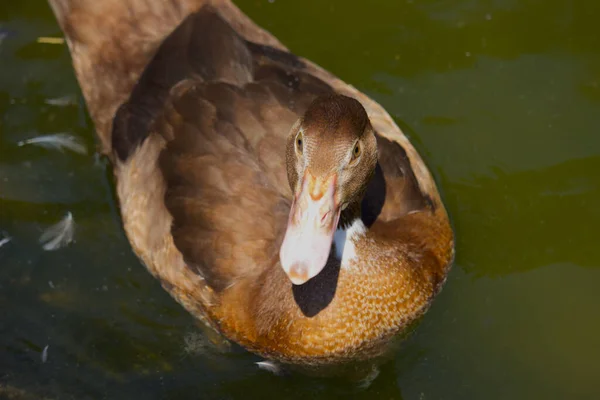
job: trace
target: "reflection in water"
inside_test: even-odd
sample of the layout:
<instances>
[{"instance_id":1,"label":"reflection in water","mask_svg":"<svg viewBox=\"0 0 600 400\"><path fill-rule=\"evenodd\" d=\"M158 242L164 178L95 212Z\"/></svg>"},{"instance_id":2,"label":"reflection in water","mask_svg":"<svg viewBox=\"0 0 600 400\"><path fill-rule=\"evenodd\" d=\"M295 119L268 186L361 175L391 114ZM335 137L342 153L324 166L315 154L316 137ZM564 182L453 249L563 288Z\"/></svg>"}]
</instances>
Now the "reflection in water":
<instances>
[{"instance_id":1,"label":"reflection in water","mask_svg":"<svg viewBox=\"0 0 600 400\"><path fill-rule=\"evenodd\" d=\"M480 0L378 1L366 4L341 0L308 0L300 2L241 0L237 2L251 17L278 36L291 49L310 58L378 99L398 118L437 175L457 232L457 265L429 314L369 389L360 393L342 382L301 377L277 378L254 367L255 357L235 347L226 354L211 351L189 354L189 335L198 331L193 320L163 291L132 254L114 205L109 172L94 163L93 157L16 145L21 139L64 131L84 141L88 149L94 148L94 136L86 118L65 46L37 43L38 36L58 36L60 32L46 3L41 0L0 3L0 227L0 238L12 237L0 250L0 397L29 398L282 398L499 399L594 399L600 397L596 376L600 331L597 315L600 255L594 251L598 236L593 229L600 224L599 202L600 138L597 134L600 72L600 2L585 0ZM74 243L58 252L44 252L37 241L42 231L70 211L78 223ZM45 364L41 359L44 347L49 348Z\"/></svg>"}]
</instances>

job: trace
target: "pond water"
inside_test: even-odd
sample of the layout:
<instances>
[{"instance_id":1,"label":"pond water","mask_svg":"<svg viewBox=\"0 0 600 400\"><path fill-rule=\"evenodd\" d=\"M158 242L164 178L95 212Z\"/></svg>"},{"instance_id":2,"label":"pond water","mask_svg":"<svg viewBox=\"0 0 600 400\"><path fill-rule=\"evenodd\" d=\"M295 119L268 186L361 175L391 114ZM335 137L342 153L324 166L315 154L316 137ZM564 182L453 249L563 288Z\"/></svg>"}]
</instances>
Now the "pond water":
<instances>
[{"instance_id":1,"label":"pond water","mask_svg":"<svg viewBox=\"0 0 600 400\"><path fill-rule=\"evenodd\" d=\"M40 0L0 2L0 239L13 238L0 247L0 398L29 399L179 399L314 398L451 399L600 399L600 258L599 243L600 206L600 2L592 0L378 0L367 3L342 0L246 0L235 2L249 15L299 55L306 56L372 96L390 112L427 161L440 186L457 234L457 260L445 287L424 320L368 390L358 391L341 382L295 376L280 379L254 367L255 357L239 349L222 355L206 348L192 318L162 290L134 256L122 230L108 165L92 156L17 145L19 141L41 134L66 132L81 138L91 150L96 142L64 44L39 43L37 38L62 36L48 5ZM75 242L60 251L45 252L37 241L42 231L62 218L69 211L76 221Z\"/></svg>"}]
</instances>

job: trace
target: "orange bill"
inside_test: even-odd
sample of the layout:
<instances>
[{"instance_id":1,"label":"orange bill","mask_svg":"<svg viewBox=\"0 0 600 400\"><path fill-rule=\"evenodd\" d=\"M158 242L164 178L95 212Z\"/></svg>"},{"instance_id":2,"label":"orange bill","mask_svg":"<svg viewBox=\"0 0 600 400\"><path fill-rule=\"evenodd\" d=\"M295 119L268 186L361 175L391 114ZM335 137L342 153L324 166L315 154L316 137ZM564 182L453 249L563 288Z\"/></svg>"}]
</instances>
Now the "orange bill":
<instances>
[{"instance_id":1,"label":"orange bill","mask_svg":"<svg viewBox=\"0 0 600 400\"><path fill-rule=\"evenodd\" d=\"M282 267L293 284L300 285L319 274L326 264L331 248L334 234L336 230L341 210L335 200L337 175L333 174L324 179L317 179L308 170L303 177L300 193L296 194L291 208L286 233L280 251L280 259Z\"/></svg>"}]
</instances>

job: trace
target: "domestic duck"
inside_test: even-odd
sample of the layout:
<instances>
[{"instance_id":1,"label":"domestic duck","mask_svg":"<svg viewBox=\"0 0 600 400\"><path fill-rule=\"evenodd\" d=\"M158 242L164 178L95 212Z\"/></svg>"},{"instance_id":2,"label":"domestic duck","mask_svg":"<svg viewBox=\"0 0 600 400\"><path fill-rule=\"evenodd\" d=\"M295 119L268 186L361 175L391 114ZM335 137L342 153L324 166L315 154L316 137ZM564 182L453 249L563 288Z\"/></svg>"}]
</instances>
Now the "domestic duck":
<instances>
[{"instance_id":1,"label":"domestic duck","mask_svg":"<svg viewBox=\"0 0 600 400\"><path fill-rule=\"evenodd\" d=\"M444 283L454 256L452 229L433 178L415 149L380 104L311 62L293 54L227 0L49 0L71 51L74 68L100 141L100 150L112 163L124 229L135 253L168 293L211 330L274 363L316 371L356 364L374 365L386 357L399 339L425 312Z\"/></svg>"}]
</instances>

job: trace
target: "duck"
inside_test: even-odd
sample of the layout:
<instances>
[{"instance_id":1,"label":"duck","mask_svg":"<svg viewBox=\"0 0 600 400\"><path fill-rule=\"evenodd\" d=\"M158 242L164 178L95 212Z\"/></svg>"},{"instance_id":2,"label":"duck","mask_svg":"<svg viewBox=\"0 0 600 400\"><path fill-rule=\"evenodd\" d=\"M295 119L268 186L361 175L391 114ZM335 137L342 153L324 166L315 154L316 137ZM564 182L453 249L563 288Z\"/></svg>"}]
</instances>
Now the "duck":
<instances>
[{"instance_id":1,"label":"duck","mask_svg":"<svg viewBox=\"0 0 600 400\"><path fill-rule=\"evenodd\" d=\"M369 370L383 362L421 319L444 284L454 258L454 234L436 183L420 155L381 105L311 61L296 55L227 0L49 0L70 50L73 66L99 140L99 152L110 159L124 231L136 255L164 289L207 329L276 365L324 374L360 365Z\"/></svg>"}]
</instances>

